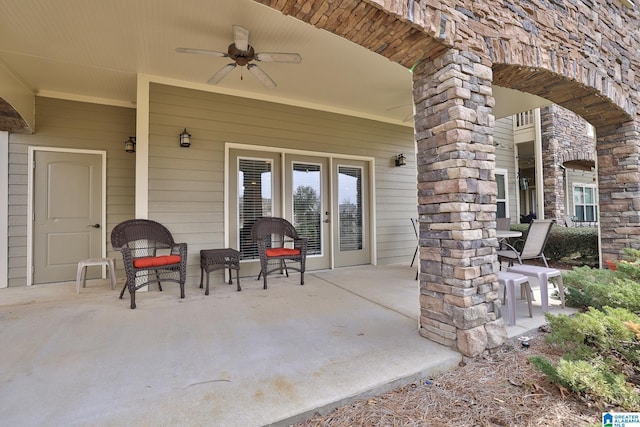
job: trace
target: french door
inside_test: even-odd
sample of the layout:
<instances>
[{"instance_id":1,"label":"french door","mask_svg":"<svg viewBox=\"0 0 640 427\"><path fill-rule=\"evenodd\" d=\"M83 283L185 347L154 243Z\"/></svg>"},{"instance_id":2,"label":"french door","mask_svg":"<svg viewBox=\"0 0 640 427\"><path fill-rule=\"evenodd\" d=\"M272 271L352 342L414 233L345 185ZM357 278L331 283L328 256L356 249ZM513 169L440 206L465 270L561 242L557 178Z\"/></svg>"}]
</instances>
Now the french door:
<instances>
[{"instance_id":1,"label":"french door","mask_svg":"<svg viewBox=\"0 0 640 427\"><path fill-rule=\"evenodd\" d=\"M251 228L256 219L265 216L284 217L292 223L300 235L309 239L307 269L311 270L370 263L368 163L362 161L344 160L312 155L237 149L229 149L229 246L240 249L243 275L257 275L259 271L257 251L251 239Z\"/></svg>"}]
</instances>

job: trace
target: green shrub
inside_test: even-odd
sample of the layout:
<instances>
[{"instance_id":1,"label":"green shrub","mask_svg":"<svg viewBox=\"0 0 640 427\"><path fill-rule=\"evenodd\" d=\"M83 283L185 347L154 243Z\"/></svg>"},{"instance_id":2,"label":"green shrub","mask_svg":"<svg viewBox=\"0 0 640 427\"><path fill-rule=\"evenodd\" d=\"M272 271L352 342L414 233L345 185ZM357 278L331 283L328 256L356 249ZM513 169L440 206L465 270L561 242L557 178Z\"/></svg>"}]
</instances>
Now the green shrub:
<instances>
[{"instance_id":1,"label":"green shrub","mask_svg":"<svg viewBox=\"0 0 640 427\"><path fill-rule=\"evenodd\" d=\"M566 301L567 305L580 308L593 307L600 309L606 306L622 307L636 313L640 313L640 287L637 281L626 277L622 269L615 271L603 269L592 269L588 267L574 267L573 271L568 271L563 274L563 282L566 292Z\"/></svg>"},{"instance_id":2,"label":"green shrub","mask_svg":"<svg viewBox=\"0 0 640 427\"><path fill-rule=\"evenodd\" d=\"M638 411L640 407L640 396L635 389L627 384L625 376L621 373L612 372L609 365L600 357L596 357L588 361L584 360L573 360L561 359L556 366L543 356L533 356L529 359L534 367L544 373L551 380L559 384L572 392L587 395L597 401L610 405L618 406L626 411Z\"/></svg>"},{"instance_id":3,"label":"green shrub","mask_svg":"<svg viewBox=\"0 0 640 427\"><path fill-rule=\"evenodd\" d=\"M617 270L604 270L585 267L576 267L571 271L563 274L567 304L585 308L585 312L570 316L545 314L552 330L546 341L564 352L562 359L555 365L543 357L531 357L532 365L556 382L571 391L587 395L604 404L617 406L626 411L640 411L640 391L631 384L637 384L640 377L640 286L640 250L626 249L625 259L616 263Z\"/></svg>"},{"instance_id":4,"label":"green shrub","mask_svg":"<svg viewBox=\"0 0 640 427\"><path fill-rule=\"evenodd\" d=\"M617 270L599 269L594 269L587 267L574 267L574 270L563 273L563 281L566 291L566 305L582 308L591 307L601 309L606 306L625 308L635 313L640 313L640 287L638 283L640 279L640 251L634 250L625 250L626 261L617 262Z\"/></svg>"},{"instance_id":5,"label":"green shrub","mask_svg":"<svg viewBox=\"0 0 640 427\"><path fill-rule=\"evenodd\" d=\"M601 357L597 357L589 361L581 360L572 361L562 360L558 363L557 370L559 376L564 379L568 386L567 388L572 391L589 395L598 400L603 400L610 405L615 405L623 408L628 411L637 411L640 407L640 396L635 392L633 388L628 386L624 375L619 373L614 373L610 371L608 366Z\"/></svg>"},{"instance_id":6,"label":"green shrub","mask_svg":"<svg viewBox=\"0 0 640 427\"><path fill-rule=\"evenodd\" d=\"M555 261L559 261L574 265L581 266L585 265L595 267L599 265L598 236L596 227L566 227L554 224L551 231L545 247L544 253L548 260ZM522 241L515 245L520 250L526 236L528 230L529 224L515 224L510 226L512 230L521 231L523 234Z\"/></svg>"},{"instance_id":7,"label":"green shrub","mask_svg":"<svg viewBox=\"0 0 640 427\"><path fill-rule=\"evenodd\" d=\"M612 352L622 355L632 362L640 362L640 354L634 354L638 344L635 340L635 333L623 324L626 322L638 323L640 319L637 315L623 308L604 307L603 310L593 309L571 316L561 315L555 316L546 314L552 333L547 337L547 341L561 349L565 352L565 357L570 359L591 358L599 354Z\"/></svg>"},{"instance_id":8,"label":"green shrub","mask_svg":"<svg viewBox=\"0 0 640 427\"><path fill-rule=\"evenodd\" d=\"M545 374L553 381L573 392L584 394L608 405L616 405L627 411L640 411L640 395L627 381L627 376L637 376L640 359L640 344L634 331L626 326L624 322L630 322L636 325L640 324L640 317L624 309L606 307L602 310L593 309L571 316L545 314L552 330L551 334L547 337L547 341L565 352L561 360L556 365L540 355L530 358L532 365Z\"/></svg>"}]
</instances>

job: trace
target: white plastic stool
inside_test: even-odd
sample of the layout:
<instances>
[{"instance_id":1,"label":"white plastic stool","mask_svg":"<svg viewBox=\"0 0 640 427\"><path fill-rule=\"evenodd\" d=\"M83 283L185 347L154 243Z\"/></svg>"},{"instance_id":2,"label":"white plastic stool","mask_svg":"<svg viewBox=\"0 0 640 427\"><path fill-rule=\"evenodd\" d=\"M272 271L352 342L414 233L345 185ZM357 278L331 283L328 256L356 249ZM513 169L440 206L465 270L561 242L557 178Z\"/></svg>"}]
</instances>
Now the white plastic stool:
<instances>
[{"instance_id":1,"label":"white plastic stool","mask_svg":"<svg viewBox=\"0 0 640 427\"><path fill-rule=\"evenodd\" d=\"M548 311L548 283L550 278L557 277L559 294L560 295L562 308L565 308L565 299L562 275L558 269L527 265L515 265L508 268L508 272L518 273L530 277L536 277L539 283L541 295L541 305L543 311Z\"/></svg>"},{"instance_id":2,"label":"white plastic stool","mask_svg":"<svg viewBox=\"0 0 640 427\"><path fill-rule=\"evenodd\" d=\"M101 266L103 265L108 266L109 270L110 281L112 290L115 289L116 280L116 276L114 264L114 258L98 258L94 259L86 259L79 261L78 266L77 272L76 287L76 292L79 293L80 291L80 286L82 283L82 287L86 287L86 268L89 266Z\"/></svg>"},{"instance_id":3,"label":"white plastic stool","mask_svg":"<svg viewBox=\"0 0 640 427\"><path fill-rule=\"evenodd\" d=\"M504 287L506 293L506 297L503 302L504 305L506 301L508 315L507 325L511 326L516 324L515 317L515 289L516 285L521 285L527 284L526 289L526 294L528 305L529 317L532 317L532 310L531 291L529 283L529 279L526 275L501 271L497 273L499 284Z\"/></svg>"}]
</instances>

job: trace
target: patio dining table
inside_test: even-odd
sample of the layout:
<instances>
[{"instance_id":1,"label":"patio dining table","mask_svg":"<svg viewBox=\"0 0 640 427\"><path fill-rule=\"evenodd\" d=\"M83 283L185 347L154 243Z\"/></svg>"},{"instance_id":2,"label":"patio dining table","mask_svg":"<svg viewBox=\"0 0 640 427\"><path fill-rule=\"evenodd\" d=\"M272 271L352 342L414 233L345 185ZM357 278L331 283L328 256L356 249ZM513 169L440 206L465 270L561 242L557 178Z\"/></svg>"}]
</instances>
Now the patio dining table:
<instances>
[{"instance_id":1,"label":"patio dining table","mask_svg":"<svg viewBox=\"0 0 640 427\"><path fill-rule=\"evenodd\" d=\"M511 238L517 238L522 236L522 232L518 231L504 230L497 230L496 233L496 237L501 241Z\"/></svg>"},{"instance_id":2,"label":"patio dining table","mask_svg":"<svg viewBox=\"0 0 640 427\"><path fill-rule=\"evenodd\" d=\"M509 243L509 239L514 238L522 237L522 232L518 231L504 230L496 230L496 236L498 240L500 247L502 247L504 242L505 243Z\"/></svg>"}]
</instances>

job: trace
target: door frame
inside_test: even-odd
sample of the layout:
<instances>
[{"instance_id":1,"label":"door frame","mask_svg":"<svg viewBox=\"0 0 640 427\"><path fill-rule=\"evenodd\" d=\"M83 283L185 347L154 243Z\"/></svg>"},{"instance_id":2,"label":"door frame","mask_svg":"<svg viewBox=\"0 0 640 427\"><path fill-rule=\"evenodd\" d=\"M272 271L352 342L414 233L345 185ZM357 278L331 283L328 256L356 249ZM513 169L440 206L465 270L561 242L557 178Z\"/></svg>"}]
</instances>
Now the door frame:
<instances>
[{"instance_id":1,"label":"door frame","mask_svg":"<svg viewBox=\"0 0 640 427\"><path fill-rule=\"evenodd\" d=\"M375 206L376 202L375 191L375 157L323 152L267 146L229 142L225 142L224 163L224 246L229 248L230 242L230 200L229 183L232 166L230 162L230 149L272 152L281 153L281 161L284 166L287 155L296 155L328 158L330 174L333 169L334 159L353 160L363 161L368 165L369 181L369 190L368 194L370 202L368 208L369 220L370 250L370 265L377 265L377 258L376 211ZM329 224L330 228L329 235L331 245L330 268L335 269L335 252L333 248L333 234L335 223L333 219ZM331 212L333 212L333 185L329 184L329 202ZM285 197L281 197L280 211L284 212L285 206ZM281 167L281 182L284 182L285 167Z\"/></svg>"},{"instance_id":2,"label":"door frame","mask_svg":"<svg viewBox=\"0 0 640 427\"><path fill-rule=\"evenodd\" d=\"M27 270L26 274L27 282L27 286L33 286L33 234L34 202L34 191L35 153L41 151L80 154L88 154L101 156L101 177L102 181L101 222L103 225L101 228L101 258L106 257L106 178L107 152L104 150L99 150L77 149L54 147L28 146L28 159L27 163L28 169L27 220ZM106 277L106 266L103 265L101 275L104 280Z\"/></svg>"}]
</instances>

